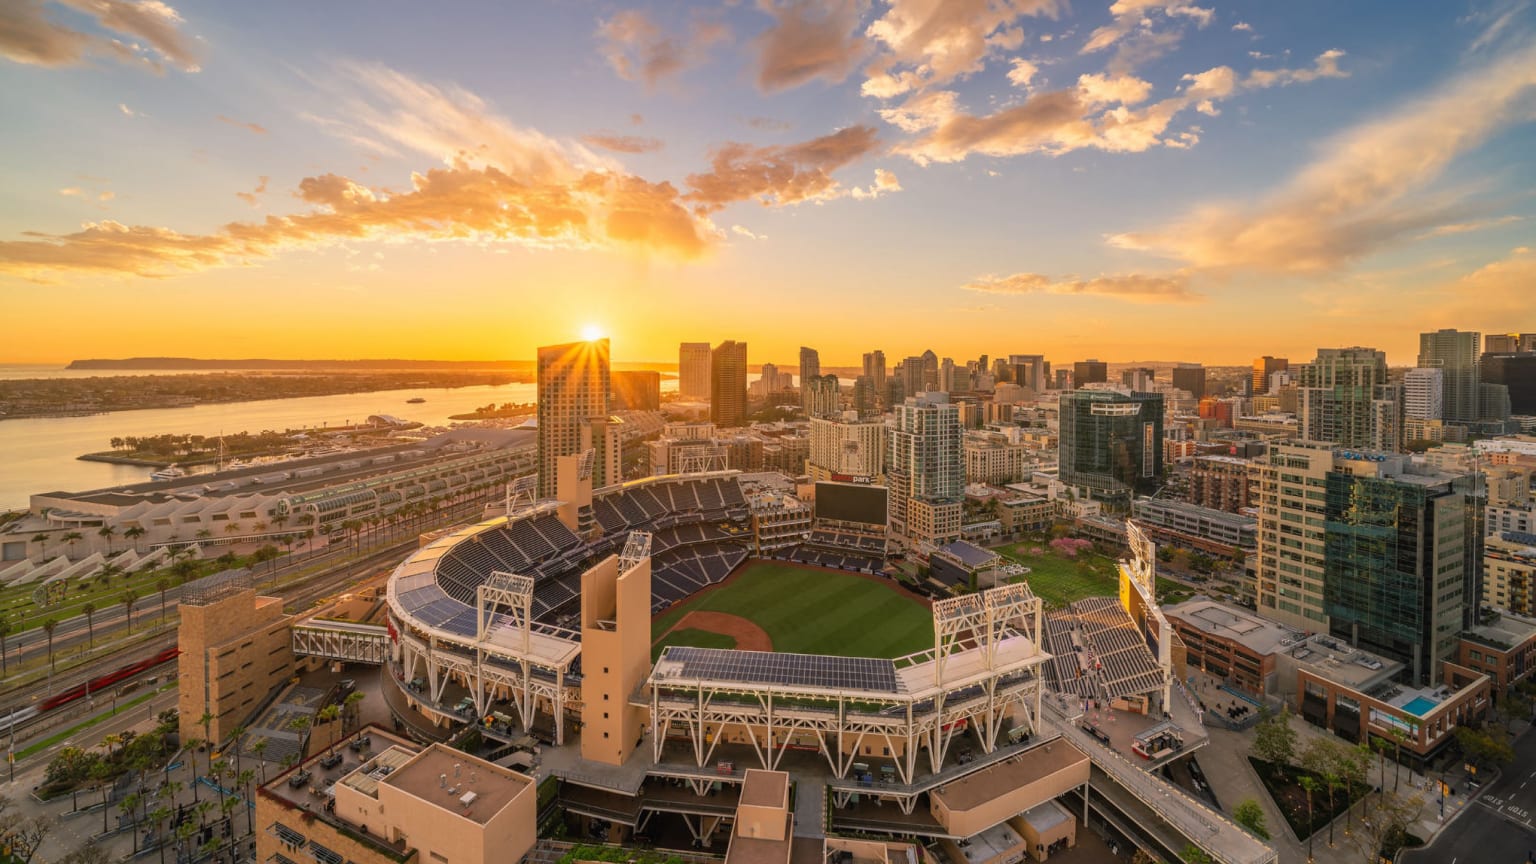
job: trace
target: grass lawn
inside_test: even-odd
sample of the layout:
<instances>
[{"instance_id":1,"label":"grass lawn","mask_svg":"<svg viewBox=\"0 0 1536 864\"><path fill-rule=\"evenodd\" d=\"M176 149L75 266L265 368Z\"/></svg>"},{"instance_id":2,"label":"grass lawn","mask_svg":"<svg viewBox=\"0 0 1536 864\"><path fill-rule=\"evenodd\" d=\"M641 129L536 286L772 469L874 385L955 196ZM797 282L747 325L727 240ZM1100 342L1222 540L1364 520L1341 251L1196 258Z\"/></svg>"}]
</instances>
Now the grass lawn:
<instances>
[{"instance_id":1,"label":"grass lawn","mask_svg":"<svg viewBox=\"0 0 1536 864\"><path fill-rule=\"evenodd\" d=\"M772 562L752 562L720 588L674 607L653 620L653 638L658 638L690 611L713 611L737 615L755 622L767 632L777 652L891 658L933 647L932 613L921 603L880 582L863 577ZM670 638L662 644L673 644Z\"/></svg>"},{"instance_id":2,"label":"grass lawn","mask_svg":"<svg viewBox=\"0 0 1536 864\"><path fill-rule=\"evenodd\" d=\"M1090 552L1082 552L1074 559L1058 555L1044 543L1027 541L993 550L1008 558L1031 568L1031 572L1018 581L1027 581L1034 593L1052 607L1061 607L1088 597L1117 595L1119 588L1118 566L1116 560ZM1158 577L1155 584L1156 593L1160 601L1168 602L1186 598L1192 592L1188 588L1174 581ZM1044 550L1038 555L1031 551L1038 548Z\"/></svg>"},{"instance_id":3,"label":"grass lawn","mask_svg":"<svg viewBox=\"0 0 1536 864\"><path fill-rule=\"evenodd\" d=\"M653 646L653 661L658 658L663 648L668 645L707 648L734 649L738 646L734 637L695 628L683 628L671 632L663 643Z\"/></svg>"}]
</instances>

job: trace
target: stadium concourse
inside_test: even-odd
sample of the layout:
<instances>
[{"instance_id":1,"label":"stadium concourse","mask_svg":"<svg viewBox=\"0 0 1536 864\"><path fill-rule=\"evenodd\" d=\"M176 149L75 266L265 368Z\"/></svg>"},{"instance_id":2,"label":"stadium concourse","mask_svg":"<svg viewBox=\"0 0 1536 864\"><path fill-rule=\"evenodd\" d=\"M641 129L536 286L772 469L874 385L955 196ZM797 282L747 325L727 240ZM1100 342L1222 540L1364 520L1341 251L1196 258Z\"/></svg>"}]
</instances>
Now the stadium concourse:
<instances>
[{"instance_id":1,"label":"stadium concourse","mask_svg":"<svg viewBox=\"0 0 1536 864\"><path fill-rule=\"evenodd\" d=\"M1192 842L1220 862L1273 862L1274 852L1147 769L1175 757L1185 710L1171 714L1169 653L1156 648L1161 630L1142 602L1084 605L1070 622L1048 617L1025 581L933 602L933 645L902 657L862 658L672 646L651 661L652 615L728 578L753 552L751 507L734 471L668 475L592 490L589 459L561 457L557 501L508 500L508 514L431 536L392 573L386 591L390 647L384 675L386 701L408 732L442 740L473 724L491 745L489 755L559 780L557 797L572 830L615 841L684 831L695 848L717 849L729 839L747 768L787 773L795 790L794 835L914 838L959 864L1002 864L1027 850L1041 825L1094 826L1097 833L1171 859ZM774 555L791 561L808 552L843 556L844 570L880 571L884 540L866 526L828 520L809 527L801 542ZM1087 736L1081 704L1090 692L1156 729L1156 763L1127 758L1132 749Z\"/></svg>"}]
</instances>

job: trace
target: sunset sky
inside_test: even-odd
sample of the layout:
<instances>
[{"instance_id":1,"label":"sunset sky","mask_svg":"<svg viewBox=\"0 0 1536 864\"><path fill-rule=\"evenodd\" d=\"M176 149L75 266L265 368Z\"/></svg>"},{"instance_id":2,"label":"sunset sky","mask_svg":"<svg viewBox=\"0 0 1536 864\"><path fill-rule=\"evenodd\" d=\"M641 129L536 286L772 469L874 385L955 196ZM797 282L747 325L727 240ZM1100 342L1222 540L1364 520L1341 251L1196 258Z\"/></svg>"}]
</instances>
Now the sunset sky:
<instances>
[{"instance_id":1,"label":"sunset sky","mask_svg":"<svg viewBox=\"0 0 1536 864\"><path fill-rule=\"evenodd\" d=\"M0 309L0 362L60 362L87 356L533 358L535 347L601 329L620 361L675 361L678 341L747 340L752 360L794 364L798 345L818 346L825 364L850 365L877 346L889 356L1044 353L1054 361L1151 359L1243 363L1259 353L1310 359L1318 346L1369 345L1411 364L1420 329L1536 330L1536 17L1532 0L1492 2L1133 0L843 0L748 0L718 4L342 2L200 3L181 0L0 0Z\"/></svg>"}]
</instances>

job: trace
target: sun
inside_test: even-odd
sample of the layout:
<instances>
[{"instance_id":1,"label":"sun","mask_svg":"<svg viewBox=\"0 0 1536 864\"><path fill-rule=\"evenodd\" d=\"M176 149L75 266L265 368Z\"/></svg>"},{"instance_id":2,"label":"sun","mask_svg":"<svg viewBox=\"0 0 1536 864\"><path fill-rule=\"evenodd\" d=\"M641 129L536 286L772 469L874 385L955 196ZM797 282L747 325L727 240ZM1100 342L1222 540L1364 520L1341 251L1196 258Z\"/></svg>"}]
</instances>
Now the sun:
<instances>
[{"instance_id":1,"label":"sun","mask_svg":"<svg viewBox=\"0 0 1536 864\"><path fill-rule=\"evenodd\" d=\"M595 341L604 337L603 328L599 325L595 323L587 323L582 326L581 331L582 339L586 341Z\"/></svg>"}]
</instances>

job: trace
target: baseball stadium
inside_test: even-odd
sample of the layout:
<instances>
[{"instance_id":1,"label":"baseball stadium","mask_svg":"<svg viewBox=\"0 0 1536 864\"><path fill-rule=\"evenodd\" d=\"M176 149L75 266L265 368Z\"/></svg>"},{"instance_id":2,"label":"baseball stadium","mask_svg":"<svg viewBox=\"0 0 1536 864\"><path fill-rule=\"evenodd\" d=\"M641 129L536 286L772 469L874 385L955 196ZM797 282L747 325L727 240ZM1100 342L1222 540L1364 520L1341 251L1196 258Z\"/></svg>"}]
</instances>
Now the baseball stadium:
<instances>
[{"instance_id":1,"label":"baseball stadium","mask_svg":"<svg viewBox=\"0 0 1536 864\"><path fill-rule=\"evenodd\" d=\"M876 844L852 854L884 860L998 864L1079 851L1070 861L1109 861L1135 847L1173 858L1191 841L1220 861L1265 863L1273 852L1194 799L1174 801L1151 771L1204 742L1198 721L1170 693L1173 634L1151 600L1150 565L1122 565L1122 598L1048 614L1025 580L969 592L926 595L885 575L883 496L864 491L811 508L783 489L767 489L752 476L725 470L658 476L593 490L590 453L559 457L556 500L535 500L529 483L514 483L501 514L429 537L392 571L385 590L386 626L375 635L357 625L314 618L292 624L294 654L341 663L375 663L396 731L420 742L461 741L472 730L485 761L550 782L550 817L579 839L725 854L726 863L755 847L764 862L802 861L795 844L814 842L817 860L844 841ZM1122 825L1119 850L1077 829L1089 823ZM276 820L307 812L297 799L276 809ZM280 777L267 786L272 802L282 797Z\"/></svg>"}]
</instances>

